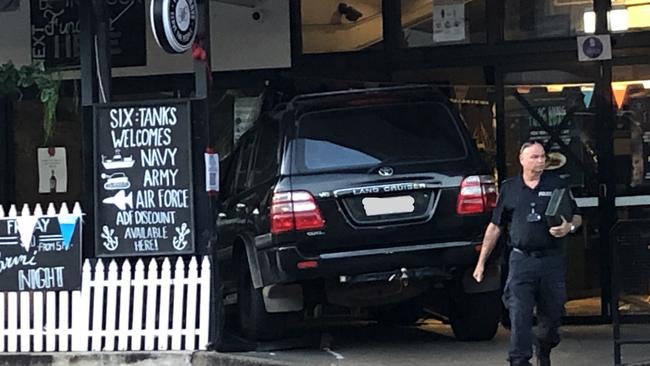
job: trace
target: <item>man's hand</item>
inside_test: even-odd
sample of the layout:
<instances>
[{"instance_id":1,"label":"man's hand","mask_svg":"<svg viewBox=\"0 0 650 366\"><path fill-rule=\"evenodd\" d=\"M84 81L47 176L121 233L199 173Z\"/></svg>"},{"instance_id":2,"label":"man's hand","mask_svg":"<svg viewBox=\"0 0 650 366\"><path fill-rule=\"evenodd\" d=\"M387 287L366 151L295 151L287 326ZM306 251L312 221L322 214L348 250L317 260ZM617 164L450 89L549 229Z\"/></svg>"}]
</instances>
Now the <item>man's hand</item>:
<instances>
[{"instance_id":1,"label":"man's hand","mask_svg":"<svg viewBox=\"0 0 650 366\"><path fill-rule=\"evenodd\" d=\"M484 266L482 263L478 263L475 268L473 275L474 279L478 282L481 283L484 277Z\"/></svg>"},{"instance_id":2,"label":"man's hand","mask_svg":"<svg viewBox=\"0 0 650 366\"><path fill-rule=\"evenodd\" d=\"M566 236L570 231L571 229L571 223L566 221L566 220L562 215L561 220L562 218L562 222L560 225L552 227L549 229L549 233L553 236L559 238Z\"/></svg>"}]
</instances>

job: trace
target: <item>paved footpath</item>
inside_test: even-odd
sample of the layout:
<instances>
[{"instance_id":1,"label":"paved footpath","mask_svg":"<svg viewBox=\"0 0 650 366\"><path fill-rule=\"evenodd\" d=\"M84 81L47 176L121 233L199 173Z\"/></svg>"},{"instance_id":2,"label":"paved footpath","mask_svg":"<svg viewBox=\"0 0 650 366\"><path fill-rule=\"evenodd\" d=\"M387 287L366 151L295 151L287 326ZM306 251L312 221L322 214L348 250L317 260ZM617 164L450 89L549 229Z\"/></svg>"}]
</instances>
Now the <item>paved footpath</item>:
<instances>
[{"instance_id":1,"label":"paved footpath","mask_svg":"<svg viewBox=\"0 0 650 366\"><path fill-rule=\"evenodd\" d=\"M508 330L500 329L494 340L486 342L459 342L453 339L449 326L431 321L416 327L391 327L368 323L342 325L320 330L324 333L313 333L311 345L300 349L248 352L113 352L6 354L0 355L0 366L102 366L107 365L156 366L372 366L407 366L424 365L475 366L505 365L509 334ZM613 365L612 327L607 325L593 326L563 326L563 343L552 353L553 366L588 366ZM623 361L636 366L650 366L650 345L624 346ZM650 325L625 325L623 330L625 337L650 338Z\"/></svg>"},{"instance_id":2,"label":"paved footpath","mask_svg":"<svg viewBox=\"0 0 650 366\"><path fill-rule=\"evenodd\" d=\"M433 321L420 326L407 328L385 327L374 324L368 324L336 328L327 333L320 345L306 349L301 349L267 352L248 352L239 354L257 358L261 358L287 365L342 366L425 365L429 366L434 365L467 366L506 365L509 331L501 328L494 340L487 342L459 342L453 339L450 327ZM596 326L566 326L562 327L563 341L552 353L553 366L581 366L614 365L613 355L612 328L609 324ZM623 361L635 365L650 365L650 345L635 345L623 347ZM625 325L623 329L625 337L650 338L650 325Z\"/></svg>"}]
</instances>

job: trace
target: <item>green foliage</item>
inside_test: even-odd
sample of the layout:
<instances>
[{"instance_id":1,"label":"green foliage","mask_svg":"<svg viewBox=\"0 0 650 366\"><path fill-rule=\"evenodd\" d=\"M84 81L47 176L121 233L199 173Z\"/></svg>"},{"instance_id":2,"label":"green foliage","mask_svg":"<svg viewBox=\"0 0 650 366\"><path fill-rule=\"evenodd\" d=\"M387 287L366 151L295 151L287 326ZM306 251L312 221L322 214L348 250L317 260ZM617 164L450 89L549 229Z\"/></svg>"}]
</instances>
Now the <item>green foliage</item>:
<instances>
[{"instance_id":1,"label":"green foliage","mask_svg":"<svg viewBox=\"0 0 650 366\"><path fill-rule=\"evenodd\" d=\"M29 88L34 86L39 90L40 96L40 100L43 105L43 116L44 144L47 145L53 133L56 122L56 110L59 99L60 78L50 72L46 71L42 64L21 66L20 68L16 68L11 61L0 65L0 96L10 96L17 95L19 99L22 98L22 94L21 89Z\"/></svg>"}]
</instances>

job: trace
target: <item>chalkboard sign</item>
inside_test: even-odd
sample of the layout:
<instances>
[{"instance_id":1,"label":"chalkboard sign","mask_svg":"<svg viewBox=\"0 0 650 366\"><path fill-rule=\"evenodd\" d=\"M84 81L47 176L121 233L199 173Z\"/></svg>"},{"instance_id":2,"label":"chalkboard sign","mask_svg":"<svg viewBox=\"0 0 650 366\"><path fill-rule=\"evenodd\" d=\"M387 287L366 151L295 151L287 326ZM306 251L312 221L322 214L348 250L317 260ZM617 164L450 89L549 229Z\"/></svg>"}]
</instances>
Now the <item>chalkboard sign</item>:
<instances>
[{"instance_id":1,"label":"chalkboard sign","mask_svg":"<svg viewBox=\"0 0 650 366\"><path fill-rule=\"evenodd\" d=\"M80 289L81 282L81 214L64 214L58 215L31 215L0 218L0 291L51 291Z\"/></svg>"},{"instance_id":2,"label":"chalkboard sign","mask_svg":"<svg viewBox=\"0 0 650 366\"><path fill-rule=\"evenodd\" d=\"M89 0L61 0L53 1L31 0L31 44L32 60L35 64L44 62L46 68L53 68L78 67L80 63L80 45L79 1L91 1ZM145 15L144 0L106 0L107 7L110 17L109 39L113 66L119 67L126 66L142 66L146 64Z\"/></svg>"},{"instance_id":3,"label":"chalkboard sign","mask_svg":"<svg viewBox=\"0 0 650 366\"><path fill-rule=\"evenodd\" d=\"M97 256L132 256L194 253L194 234L192 172L190 140L191 132L190 105L188 101L175 100L138 103L99 105L95 107L95 189L96 193L95 210L95 252Z\"/></svg>"}]
</instances>

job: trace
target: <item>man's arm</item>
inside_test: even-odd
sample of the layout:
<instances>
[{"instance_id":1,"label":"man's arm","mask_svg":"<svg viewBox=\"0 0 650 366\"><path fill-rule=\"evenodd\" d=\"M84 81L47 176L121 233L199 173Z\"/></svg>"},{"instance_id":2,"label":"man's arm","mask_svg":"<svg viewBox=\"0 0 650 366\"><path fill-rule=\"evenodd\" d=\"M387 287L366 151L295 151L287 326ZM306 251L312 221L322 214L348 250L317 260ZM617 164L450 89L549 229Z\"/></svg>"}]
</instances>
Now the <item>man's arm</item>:
<instances>
[{"instance_id":1,"label":"man's arm","mask_svg":"<svg viewBox=\"0 0 650 366\"><path fill-rule=\"evenodd\" d=\"M487 228L485 232L481 250L478 261L474 271L473 276L477 282L482 282L484 275L484 270L485 264L491 253L495 247L497 243L499 237L501 233L501 228L494 223L490 223Z\"/></svg>"}]
</instances>

